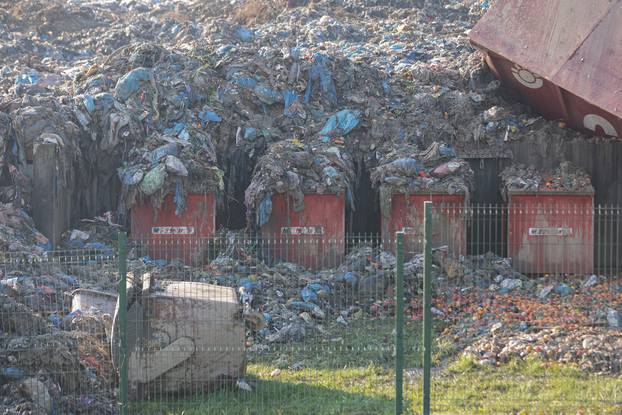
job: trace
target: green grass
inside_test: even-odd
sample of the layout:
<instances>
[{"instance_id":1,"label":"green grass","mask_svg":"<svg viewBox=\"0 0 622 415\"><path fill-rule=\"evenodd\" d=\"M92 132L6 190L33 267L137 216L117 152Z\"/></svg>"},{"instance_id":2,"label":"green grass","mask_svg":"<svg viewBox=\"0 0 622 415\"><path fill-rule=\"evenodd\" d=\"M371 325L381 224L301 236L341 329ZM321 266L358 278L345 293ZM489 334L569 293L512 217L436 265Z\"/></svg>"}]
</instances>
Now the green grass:
<instances>
[{"instance_id":1,"label":"green grass","mask_svg":"<svg viewBox=\"0 0 622 415\"><path fill-rule=\"evenodd\" d=\"M393 323L389 320L354 322L347 327L337 325L326 327L324 334L313 335L304 342L274 346L267 352L249 356L247 380L253 387L253 392L242 392L230 389L174 401L163 399L158 403L142 404L134 408L136 413L189 415L216 414L394 414L394 382ZM570 366L549 365L539 361L514 362L498 367L482 367L468 359L457 357L457 352L450 343L437 343L433 359L434 364L450 363L433 372L432 413L440 414L622 414L622 377L590 375ZM421 379L419 369L421 362L418 334L421 326L417 323L410 323L406 328L406 366L408 373L405 378L405 413L416 414L421 406ZM276 368L281 372L274 374Z\"/></svg>"},{"instance_id":2,"label":"green grass","mask_svg":"<svg viewBox=\"0 0 622 415\"><path fill-rule=\"evenodd\" d=\"M483 367L466 358L460 358L433 380L433 393L432 400L435 414L447 413L492 414L622 414L622 377L591 375L569 365L549 364L536 360L511 362L500 367ZM418 395L414 405L420 405L421 399Z\"/></svg>"}]
</instances>

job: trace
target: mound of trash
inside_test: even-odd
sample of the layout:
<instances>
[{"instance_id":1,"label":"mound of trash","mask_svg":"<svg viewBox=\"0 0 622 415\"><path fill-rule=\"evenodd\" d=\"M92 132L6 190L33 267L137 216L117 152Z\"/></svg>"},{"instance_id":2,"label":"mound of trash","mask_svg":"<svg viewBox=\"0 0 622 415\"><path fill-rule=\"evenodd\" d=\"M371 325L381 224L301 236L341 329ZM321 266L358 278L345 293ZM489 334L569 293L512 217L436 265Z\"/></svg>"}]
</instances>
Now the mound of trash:
<instances>
[{"instance_id":1,"label":"mound of trash","mask_svg":"<svg viewBox=\"0 0 622 415\"><path fill-rule=\"evenodd\" d=\"M593 193L594 189L592 185L590 176L582 169L567 161L561 163L556 169L547 171L539 170L533 167L522 165L513 165L506 168L500 175L504 186L502 190L505 193L515 191L540 192L554 192L587 193Z\"/></svg>"},{"instance_id":2,"label":"mound of trash","mask_svg":"<svg viewBox=\"0 0 622 415\"><path fill-rule=\"evenodd\" d=\"M351 158L348 154L336 147L323 144L306 146L297 140L287 140L272 144L268 149L265 155L259 159L250 185L246 191L245 202L249 212L256 211L256 224L260 227L269 221L272 208L272 196L277 193L286 194L292 198L294 211L300 211L304 209L304 194L326 194L345 195L349 206L354 210L354 205L352 193L352 182L354 178L354 169Z\"/></svg>"},{"instance_id":3,"label":"mound of trash","mask_svg":"<svg viewBox=\"0 0 622 415\"><path fill-rule=\"evenodd\" d=\"M66 302L66 297L81 285L110 290L116 285L114 265L99 263L96 269L91 265L87 265L87 261L98 261L81 254L82 264L76 260L72 268L63 263L64 271L58 261L49 261L16 254L1 257L4 266L0 274L0 393L3 397L0 401L0 411L8 413L89 413L118 414L114 391L117 382L110 355L110 333L111 317L94 308L81 310ZM79 272L73 275L66 272L70 268Z\"/></svg>"},{"instance_id":4,"label":"mound of trash","mask_svg":"<svg viewBox=\"0 0 622 415\"><path fill-rule=\"evenodd\" d=\"M416 146L405 144L388 148L386 153L381 155L377 167L372 170L371 175L372 184L379 189L381 204L381 211L385 217L390 215L392 195L397 193L404 194L427 193L458 194L465 194L466 204L473 189L473 172L469 164L465 160L457 158L454 150L445 144L434 142L425 151L420 151Z\"/></svg>"}]
</instances>

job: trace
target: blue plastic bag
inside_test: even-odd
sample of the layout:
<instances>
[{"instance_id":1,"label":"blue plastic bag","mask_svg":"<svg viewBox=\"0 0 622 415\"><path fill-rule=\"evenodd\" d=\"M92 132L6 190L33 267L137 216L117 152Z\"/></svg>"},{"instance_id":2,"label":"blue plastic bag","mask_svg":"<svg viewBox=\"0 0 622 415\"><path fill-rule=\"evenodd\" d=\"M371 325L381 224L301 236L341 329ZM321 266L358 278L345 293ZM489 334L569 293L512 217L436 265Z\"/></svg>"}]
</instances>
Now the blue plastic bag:
<instances>
[{"instance_id":1,"label":"blue plastic bag","mask_svg":"<svg viewBox=\"0 0 622 415\"><path fill-rule=\"evenodd\" d=\"M323 174L328 177L331 178L336 178L340 176L339 172L333 167L332 166L328 166L323 169Z\"/></svg>"},{"instance_id":2,"label":"blue plastic bag","mask_svg":"<svg viewBox=\"0 0 622 415\"><path fill-rule=\"evenodd\" d=\"M234 45L228 44L229 45L224 45L220 47L216 50L216 54L221 58L222 58L227 55L230 51L234 49Z\"/></svg>"},{"instance_id":3,"label":"blue plastic bag","mask_svg":"<svg viewBox=\"0 0 622 415\"><path fill-rule=\"evenodd\" d=\"M143 262L144 264L149 265L155 265L159 267L163 267L167 265L167 261L163 259L154 260L149 256L145 256L141 258L140 258Z\"/></svg>"},{"instance_id":4,"label":"blue plastic bag","mask_svg":"<svg viewBox=\"0 0 622 415\"><path fill-rule=\"evenodd\" d=\"M308 287L304 287L301 292L301 297L303 301L309 303L313 303L317 302L318 298L317 293L316 293Z\"/></svg>"},{"instance_id":5,"label":"blue plastic bag","mask_svg":"<svg viewBox=\"0 0 622 415\"><path fill-rule=\"evenodd\" d=\"M53 325L56 327L60 327L62 321L61 317L55 314L50 314L52 315L48 316L48 321Z\"/></svg>"},{"instance_id":6,"label":"blue plastic bag","mask_svg":"<svg viewBox=\"0 0 622 415\"><path fill-rule=\"evenodd\" d=\"M15 85L32 85L36 84L39 80L40 78L37 72L33 70L32 70L27 73L21 74L16 77L15 81Z\"/></svg>"},{"instance_id":7,"label":"blue plastic bag","mask_svg":"<svg viewBox=\"0 0 622 415\"><path fill-rule=\"evenodd\" d=\"M301 301L292 301L290 304L291 307L298 310L311 312L315 310L315 309L319 307L315 304Z\"/></svg>"},{"instance_id":8,"label":"blue plastic bag","mask_svg":"<svg viewBox=\"0 0 622 415\"><path fill-rule=\"evenodd\" d=\"M405 157L393 161L386 166L387 169L390 169L390 171L398 171L401 175L406 176L416 176L421 169L418 162L413 158L409 157Z\"/></svg>"},{"instance_id":9,"label":"blue plastic bag","mask_svg":"<svg viewBox=\"0 0 622 415\"><path fill-rule=\"evenodd\" d=\"M361 112L358 110L345 109L329 117L319 134L322 137L329 137L342 136L347 134L359 124L360 120Z\"/></svg>"},{"instance_id":10,"label":"blue plastic bag","mask_svg":"<svg viewBox=\"0 0 622 415\"><path fill-rule=\"evenodd\" d=\"M241 86L245 88L254 90L257 85L257 81L253 78L241 75L236 73L232 77L232 83Z\"/></svg>"},{"instance_id":11,"label":"blue plastic bag","mask_svg":"<svg viewBox=\"0 0 622 415\"><path fill-rule=\"evenodd\" d=\"M338 275L336 278L337 283L338 282L342 282L350 286L355 286L358 280L358 279L357 275L352 272L346 272L346 273Z\"/></svg>"},{"instance_id":12,"label":"blue plastic bag","mask_svg":"<svg viewBox=\"0 0 622 415\"><path fill-rule=\"evenodd\" d=\"M92 96L90 95L84 95L83 99L83 103L85 107L89 113L93 113L95 109L95 102Z\"/></svg>"},{"instance_id":13,"label":"blue plastic bag","mask_svg":"<svg viewBox=\"0 0 622 415\"><path fill-rule=\"evenodd\" d=\"M65 316L62 319L62 323L65 323L70 321L75 317L82 315L80 308L69 313Z\"/></svg>"},{"instance_id":14,"label":"blue plastic bag","mask_svg":"<svg viewBox=\"0 0 622 415\"><path fill-rule=\"evenodd\" d=\"M3 378L13 381L19 380L26 377L26 372L23 370L19 368L11 367L4 367L0 369L0 373Z\"/></svg>"},{"instance_id":15,"label":"blue plastic bag","mask_svg":"<svg viewBox=\"0 0 622 415\"><path fill-rule=\"evenodd\" d=\"M257 223L259 227L263 226L268 222L271 215L272 209L272 195L270 194L264 197L260 203L258 207L257 214Z\"/></svg>"},{"instance_id":16,"label":"blue plastic bag","mask_svg":"<svg viewBox=\"0 0 622 415\"><path fill-rule=\"evenodd\" d=\"M174 196L173 200L176 206L175 213L176 216L181 216L185 210L186 206L184 193L181 178L178 178L176 182L176 187Z\"/></svg>"},{"instance_id":17,"label":"blue plastic bag","mask_svg":"<svg viewBox=\"0 0 622 415\"><path fill-rule=\"evenodd\" d=\"M299 96L295 91L287 90L283 92L283 98L285 103L284 106L284 116L290 117L294 117L297 112L293 105L299 101Z\"/></svg>"},{"instance_id":18,"label":"blue plastic bag","mask_svg":"<svg viewBox=\"0 0 622 415\"><path fill-rule=\"evenodd\" d=\"M455 157L457 156L455 150L451 147L446 144L441 144L439 148L439 154L443 157Z\"/></svg>"},{"instance_id":19,"label":"blue plastic bag","mask_svg":"<svg viewBox=\"0 0 622 415\"><path fill-rule=\"evenodd\" d=\"M164 134L172 136L177 136L186 128L186 124L184 123L177 123L172 127L164 130Z\"/></svg>"},{"instance_id":20,"label":"blue plastic bag","mask_svg":"<svg viewBox=\"0 0 622 415\"><path fill-rule=\"evenodd\" d=\"M212 111L208 110L204 110L204 111L199 112L198 116L201 121L202 127L204 128L208 123L209 122L220 122L223 120L222 119L219 115Z\"/></svg>"},{"instance_id":21,"label":"blue plastic bag","mask_svg":"<svg viewBox=\"0 0 622 415\"><path fill-rule=\"evenodd\" d=\"M328 285L319 283L311 283L304 287L301 292L301 297L305 302L309 303L310 302L315 303L319 300L319 295L321 292L330 293L330 288Z\"/></svg>"},{"instance_id":22,"label":"blue plastic bag","mask_svg":"<svg viewBox=\"0 0 622 415\"><path fill-rule=\"evenodd\" d=\"M326 65L328 58L321 54L316 54L314 57L314 63L309 71L309 79L307 83L307 87L305 93L305 103L309 103L313 90L313 83L319 81L321 94L326 96L332 104L337 104L337 92L331 74Z\"/></svg>"},{"instance_id":23,"label":"blue plastic bag","mask_svg":"<svg viewBox=\"0 0 622 415\"><path fill-rule=\"evenodd\" d=\"M156 164L162 159L169 155L177 156L178 150L177 144L173 143L168 143L155 149L151 153L151 161L152 165Z\"/></svg>"},{"instance_id":24,"label":"blue plastic bag","mask_svg":"<svg viewBox=\"0 0 622 415\"><path fill-rule=\"evenodd\" d=\"M93 96L93 98L96 108L98 108L104 112L108 112L115 104L115 99L112 94L105 92L99 93Z\"/></svg>"},{"instance_id":25,"label":"blue plastic bag","mask_svg":"<svg viewBox=\"0 0 622 415\"><path fill-rule=\"evenodd\" d=\"M102 254L113 254L115 249L111 246L104 243L98 242L91 242L84 245L86 249L98 250L103 251Z\"/></svg>"},{"instance_id":26,"label":"blue plastic bag","mask_svg":"<svg viewBox=\"0 0 622 415\"><path fill-rule=\"evenodd\" d=\"M59 278L69 285L75 287L79 285L78 280L74 277L70 275L65 274L61 274Z\"/></svg>"},{"instance_id":27,"label":"blue plastic bag","mask_svg":"<svg viewBox=\"0 0 622 415\"><path fill-rule=\"evenodd\" d=\"M53 246L52 246L51 242L47 242L43 243L42 242L38 242L36 245L40 248L47 252L49 252L53 250Z\"/></svg>"},{"instance_id":28,"label":"blue plastic bag","mask_svg":"<svg viewBox=\"0 0 622 415\"><path fill-rule=\"evenodd\" d=\"M152 71L146 68L137 68L120 77L115 87L115 93L116 97L124 101L128 99L132 95L138 91L141 87L142 83L150 81L152 78Z\"/></svg>"},{"instance_id":29,"label":"blue plastic bag","mask_svg":"<svg viewBox=\"0 0 622 415\"><path fill-rule=\"evenodd\" d=\"M263 102L269 105L271 105L277 102L281 101L282 97L278 91L274 90L263 85L257 85L254 89L255 95Z\"/></svg>"},{"instance_id":30,"label":"blue plastic bag","mask_svg":"<svg viewBox=\"0 0 622 415\"><path fill-rule=\"evenodd\" d=\"M144 175L144 173L140 166L131 166L127 168L119 171L118 175L121 181L124 186L129 186L138 185L141 181Z\"/></svg>"},{"instance_id":31,"label":"blue plastic bag","mask_svg":"<svg viewBox=\"0 0 622 415\"><path fill-rule=\"evenodd\" d=\"M244 139L247 140L251 141L255 139L257 136L257 129L250 127L246 128L245 127L244 135Z\"/></svg>"},{"instance_id":32,"label":"blue plastic bag","mask_svg":"<svg viewBox=\"0 0 622 415\"><path fill-rule=\"evenodd\" d=\"M235 34L237 38L244 42L249 42L253 40L254 38L254 33L250 30L246 28L242 27L238 27L235 31Z\"/></svg>"}]
</instances>

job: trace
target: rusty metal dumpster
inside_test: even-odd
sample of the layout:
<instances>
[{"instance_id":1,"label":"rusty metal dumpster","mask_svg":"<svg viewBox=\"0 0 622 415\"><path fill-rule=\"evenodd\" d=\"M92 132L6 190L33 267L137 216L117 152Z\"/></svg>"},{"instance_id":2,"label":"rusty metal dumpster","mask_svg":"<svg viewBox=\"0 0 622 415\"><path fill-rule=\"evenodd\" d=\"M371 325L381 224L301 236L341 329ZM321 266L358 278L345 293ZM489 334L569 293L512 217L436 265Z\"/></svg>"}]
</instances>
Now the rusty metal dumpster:
<instances>
[{"instance_id":1,"label":"rusty metal dumpster","mask_svg":"<svg viewBox=\"0 0 622 415\"><path fill-rule=\"evenodd\" d=\"M520 272L528 274L584 274L593 272L594 264L594 242L593 193L566 193L557 191L545 192L529 192L509 191L508 196L508 256L512 258L514 267Z\"/></svg>"},{"instance_id":2,"label":"rusty metal dumpster","mask_svg":"<svg viewBox=\"0 0 622 415\"><path fill-rule=\"evenodd\" d=\"M487 63L496 76L506 85L517 90L526 102L547 118L554 120L564 120L569 126L589 134L618 137L622 132L622 74L619 70L622 58L622 0L497 0L469 34L473 45L485 53Z\"/></svg>"},{"instance_id":3,"label":"rusty metal dumpster","mask_svg":"<svg viewBox=\"0 0 622 415\"><path fill-rule=\"evenodd\" d=\"M391 208L388 217L382 216L381 221L381 230L383 243L389 250L394 251L395 247L395 233L399 231L405 231L405 256L409 257L416 253L423 253L424 217L424 202L429 201L434 202L433 215L433 247L447 245L451 254L456 255L465 255L467 235L466 228L466 221L465 194L442 194L426 193L424 194L393 194L391 200Z\"/></svg>"},{"instance_id":4,"label":"rusty metal dumpster","mask_svg":"<svg viewBox=\"0 0 622 415\"><path fill-rule=\"evenodd\" d=\"M231 382L244 375L246 367L245 350L245 328L241 309L234 288L194 282L162 281L158 284L146 277L128 298L136 298L127 306L128 382L131 395L136 398L148 395L185 392L196 393L209 390ZM113 363L118 367L121 355L118 333L118 313L114 315L111 345Z\"/></svg>"},{"instance_id":5,"label":"rusty metal dumpster","mask_svg":"<svg viewBox=\"0 0 622 415\"><path fill-rule=\"evenodd\" d=\"M304 194L304 209L298 213L293 210L293 203L290 197L284 194L275 194L272 199L272 210L269 220L260 230L264 257L271 262L292 262L311 269L317 269L337 266L343 261L345 248L345 199L344 195L320 194Z\"/></svg>"},{"instance_id":6,"label":"rusty metal dumpster","mask_svg":"<svg viewBox=\"0 0 622 415\"><path fill-rule=\"evenodd\" d=\"M172 196L167 196L160 208L156 210L149 202L145 201L134 206L131 211L131 237L146 249L146 253L155 259L180 259L188 263L197 263L201 261L210 238L214 235L216 227L216 203L214 194L187 194L186 199L186 209L179 217L175 213L175 206Z\"/></svg>"}]
</instances>

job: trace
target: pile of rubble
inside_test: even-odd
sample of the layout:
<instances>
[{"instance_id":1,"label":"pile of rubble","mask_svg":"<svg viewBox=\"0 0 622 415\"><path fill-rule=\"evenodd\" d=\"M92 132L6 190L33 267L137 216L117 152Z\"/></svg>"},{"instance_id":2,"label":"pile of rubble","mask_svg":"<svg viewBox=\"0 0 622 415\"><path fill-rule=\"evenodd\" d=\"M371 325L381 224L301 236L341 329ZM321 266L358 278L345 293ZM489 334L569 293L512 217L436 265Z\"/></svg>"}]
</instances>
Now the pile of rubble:
<instances>
[{"instance_id":1,"label":"pile of rubble","mask_svg":"<svg viewBox=\"0 0 622 415\"><path fill-rule=\"evenodd\" d=\"M270 146L264 156L259 159L251 182L245 193L245 200L248 212L256 212L256 223L259 228L268 222L272 209L272 195L277 194L285 194L291 197L293 202L293 210L297 212L304 208L304 194L326 194L345 195L349 206L354 210L354 204L352 190L352 182L354 178L354 169L351 158L347 153L343 153L338 147L323 144L304 146L300 141L288 140L275 143Z\"/></svg>"},{"instance_id":2,"label":"pile of rubble","mask_svg":"<svg viewBox=\"0 0 622 415\"><path fill-rule=\"evenodd\" d=\"M449 323L440 339L451 341L468 356L483 364L500 364L514 358L540 357L544 360L575 363L585 370L617 373L621 370L618 362L622 348L620 330L622 326L622 279L593 275L585 277L569 277L562 280L551 277L529 278L512 269L511 261L489 254L456 260L436 254L435 259L442 275L437 279L434 300L435 317ZM413 304L414 316L420 318L421 302L417 300ZM603 342L591 341L599 337Z\"/></svg>"},{"instance_id":3,"label":"pile of rubble","mask_svg":"<svg viewBox=\"0 0 622 415\"><path fill-rule=\"evenodd\" d=\"M434 262L432 273L434 281L433 314L446 328L439 341L449 341L468 355L483 363L501 363L511 358L527 358L534 345L542 343L542 349L535 349L542 359L576 363L586 370L618 373L621 367L615 362L622 352L619 331L622 326L622 280L593 275L583 279L569 279L562 281L545 277L538 279L529 278L514 270L510 260L491 254L454 258L444 248L434 249ZM396 259L392 254L372 245L362 245L352 250L338 268L311 271L289 262L268 267L242 244L236 245L232 237L230 248L211 263L209 270L200 274L201 281L237 287L249 324L249 342L253 344L250 353L268 351L272 343L297 343L314 336L331 336L326 327L335 322L347 326L352 319L390 318L395 312L393 293ZM406 316L416 320L422 319L421 289L423 270L423 255L417 254L404 265ZM582 351L587 337L604 339L601 343L587 341L592 347ZM557 333L554 342L546 342L548 333Z\"/></svg>"},{"instance_id":4,"label":"pile of rubble","mask_svg":"<svg viewBox=\"0 0 622 415\"><path fill-rule=\"evenodd\" d=\"M495 152L509 140L546 136L580 136L529 114L523 105L507 102L499 95L499 86L469 43L465 33L487 9L488 2L476 0L455 0L441 7L416 1L397 2L382 6L364 1L319 1L279 10L273 2L252 15L252 2L193 4L171 0L118 3L69 2L61 5L43 0L31 0L18 6L8 5L1 21L7 29L0 43L12 57L26 51L29 58L16 63L7 58L0 76L0 131L8 131L4 147L8 165L21 169L32 156L34 142L51 138L63 148L65 184L72 190L72 218L76 220L114 209L124 225L127 210L137 199L148 198L157 208L166 194L174 197L177 213L183 212L187 192L225 192L224 205L240 198L248 182L223 177L223 172L249 177L254 163L271 142L297 139L307 145L319 140L350 152L357 176L365 172L361 159L368 168L390 160L375 160L375 149L405 146L395 159L411 157L408 145L424 147L435 141L450 143L457 151L474 147Z\"/></svg>"},{"instance_id":5,"label":"pile of rubble","mask_svg":"<svg viewBox=\"0 0 622 415\"><path fill-rule=\"evenodd\" d=\"M402 194L425 193L465 194L465 203L468 203L473 184L473 172L469 164L465 160L457 158L454 150L448 145L435 142L423 151L419 151L415 146L409 145L388 146L387 151L379 158L378 166L371 171L371 180L373 185L379 188L381 211L386 218L390 215L391 199L393 194L398 193Z\"/></svg>"},{"instance_id":6,"label":"pile of rubble","mask_svg":"<svg viewBox=\"0 0 622 415\"><path fill-rule=\"evenodd\" d=\"M494 365L512 360L533 358L548 361L574 364L582 370L602 374L612 373L616 374L622 372L622 332L609 330L601 328L585 328L575 331L566 330L560 327L545 329L535 332L504 332L502 324L492 328L493 336L482 338L464 350L464 355L471 357L480 364L487 365Z\"/></svg>"},{"instance_id":7,"label":"pile of rubble","mask_svg":"<svg viewBox=\"0 0 622 415\"><path fill-rule=\"evenodd\" d=\"M43 255L45 251L51 249L48 239L36 229L35 224L25 211L11 204L0 204L0 252L16 252L35 255Z\"/></svg>"},{"instance_id":8,"label":"pile of rubble","mask_svg":"<svg viewBox=\"0 0 622 415\"><path fill-rule=\"evenodd\" d=\"M590 176L584 170L579 168L568 162L561 162L559 167L552 171L539 171L533 167L529 167L524 165L512 165L502 171L501 176L503 183L503 193L515 191L542 192L550 192L554 191L578 193L593 193L594 189L592 185Z\"/></svg>"},{"instance_id":9,"label":"pile of rubble","mask_svg":"<svg viewBox=\"0 0 622 415\"><path fill-rule=\"evenodd\" d=\"M63 241L64 246L68 249L77 249L98 250L109 255L113 255L115 251L115 247L118 241L118 234L123 228L121 225L114 223L113 219L115 215L111 212L106 212L101 216L97 216L92 219L81 219L79 227L65 233Z\"/></svg>"},{"instance_id":10,"label":"pile of rubble","mask_svg":"<svg viewBox=\"0 0 622 415\"><path fill-rule=\"evenodd\" d=\"M76 264L72 267L85 273L79 277L65 273L58 265L22 257L15 257L6 262L0 276L0 392L0 410L9 413L78 413L95 412L105 414L117 414L115 392L116 378L110 358L110 333L111 317L96 309L82 310L74 308L66 300L66 296L79 287L78 279L84 281L83 286L92 286L101 289L114 289L116 266Z\"/></svg>"}]
</instances>

